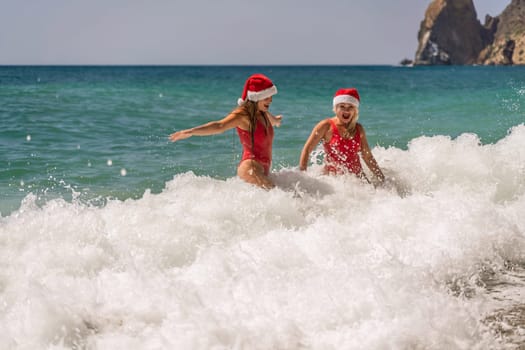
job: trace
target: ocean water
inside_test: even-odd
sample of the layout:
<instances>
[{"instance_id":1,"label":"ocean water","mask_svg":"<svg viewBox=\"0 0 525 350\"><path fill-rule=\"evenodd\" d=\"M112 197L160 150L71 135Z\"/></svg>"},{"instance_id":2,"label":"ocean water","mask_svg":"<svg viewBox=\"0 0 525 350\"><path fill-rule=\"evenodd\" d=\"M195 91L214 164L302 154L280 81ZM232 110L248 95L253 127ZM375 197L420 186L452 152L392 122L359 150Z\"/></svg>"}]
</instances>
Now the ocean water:
<instances>
[{"instance_id":1,"label":"ocean water","mask_svg":"<svg viewBox=\"0 0 525 350\"><path fill-rule=\"evenodd\" d=\"M517 67L270 66L106 67L8 67L0 67L0 340L0 349L522 349L525 344L525 68ZM276 129L272 178L278 187L269 192L249 185L234 177L241 149L234 131L170 143L167 136L174 131L221 118L233 109L247 77L256 72L267 74L279 88L270 110L283 116L282 126ZM331 114L331 100L336 88L356 86L361 94L360 121L364 126L375 157L388 179L385 187L376 187L348 176L334 177L321 175L321 149L312 154L312 164L306 173L298 171L299 153L314 124Z\"/></svg>"}]
</instances>

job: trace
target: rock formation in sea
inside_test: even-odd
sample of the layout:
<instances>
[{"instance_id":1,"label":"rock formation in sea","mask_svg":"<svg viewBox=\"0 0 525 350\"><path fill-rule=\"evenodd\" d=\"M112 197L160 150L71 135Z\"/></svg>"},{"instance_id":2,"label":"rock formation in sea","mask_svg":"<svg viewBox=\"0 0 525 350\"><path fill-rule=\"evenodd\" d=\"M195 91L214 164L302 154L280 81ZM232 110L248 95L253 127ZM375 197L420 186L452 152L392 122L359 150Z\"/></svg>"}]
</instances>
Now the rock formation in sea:
<instances>
[{"instance_id":1,"label":"rock formation in sea","mask_svg":"<svg viewBox=\"0 0 525 350\"><path fill-rule=\"evenodd\" d=\"M489 16L486 17L486 22L496 21L492 42L483 49L478 57L478 64L506 64L525 65L525 0L513 0L498 17L494 19Z\"/></svg>"},{"instance_id":2,"label":"rock formation in sea","mask_svg":"<svg viewBox=\"0 0 525 350\"><path fill-rule=\"evenodd\" d=\"M479 64L510 65L525 64L525 0L513 0L499 16L493 17L486 14L484 26L480 23L472 0L433 0L427 9L418 34L419 43L414 62L415 65L440 65L444 64L461 65Z\"/></svg>"}]
</instances>

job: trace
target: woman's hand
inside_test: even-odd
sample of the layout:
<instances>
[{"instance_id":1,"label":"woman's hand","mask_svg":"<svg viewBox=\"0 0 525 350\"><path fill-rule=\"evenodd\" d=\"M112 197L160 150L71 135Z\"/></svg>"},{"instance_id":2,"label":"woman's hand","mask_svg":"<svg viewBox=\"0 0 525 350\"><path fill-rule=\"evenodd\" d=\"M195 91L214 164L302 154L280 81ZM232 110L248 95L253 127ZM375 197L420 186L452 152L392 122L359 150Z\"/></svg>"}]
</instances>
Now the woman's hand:
<instances>
[{"instance_id":1,"label":"woman's hand","mask_svg":"<svg viewBox=\"0 0 525 350\"><path fill-rule=\"evenodd\" d=\"M275 116L269 113L270 123L271 121L272 126L280 127L282 120L282 115L279 115Z\"/></svg>"},{"instance_id":2,"label":"woman's hand","mask_svg":"<svg viewBox=\"0 0 525 350\"><path fill-rule=\"evenodd\" d=\"M186 130L182 130L174 133L169 136L170 141L175 142L181 140L186 139L192 136L191 133L192 132L188 129Z\"/></svg>"}]
</instances>

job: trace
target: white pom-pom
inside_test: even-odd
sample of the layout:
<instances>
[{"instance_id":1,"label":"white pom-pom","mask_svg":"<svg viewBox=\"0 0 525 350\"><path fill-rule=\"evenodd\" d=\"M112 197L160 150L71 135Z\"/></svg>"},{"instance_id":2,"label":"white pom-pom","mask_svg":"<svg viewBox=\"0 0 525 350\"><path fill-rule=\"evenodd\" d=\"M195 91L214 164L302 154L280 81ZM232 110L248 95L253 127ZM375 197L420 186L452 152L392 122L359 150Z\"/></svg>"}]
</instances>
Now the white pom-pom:
<instances>
[{"instance_id":1,"label":"white pom-pom","mask_svg":"<svg viewBox=\"0 0 525 350\"><path fill-rule=\"evenodd\" d=\"M241 106L246 102L241 98L239 98L237 102L238 105Z\"/></svg>"}]
</instances>

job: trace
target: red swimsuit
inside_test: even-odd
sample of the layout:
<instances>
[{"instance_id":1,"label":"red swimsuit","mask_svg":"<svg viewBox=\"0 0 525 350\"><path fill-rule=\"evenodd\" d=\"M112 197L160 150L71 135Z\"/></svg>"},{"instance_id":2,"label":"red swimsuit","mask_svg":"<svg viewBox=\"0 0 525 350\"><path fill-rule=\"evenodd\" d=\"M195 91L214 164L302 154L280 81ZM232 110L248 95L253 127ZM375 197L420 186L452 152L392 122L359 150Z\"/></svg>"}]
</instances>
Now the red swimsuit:
<instances>
[{"instance_id":1,"label":"red swimsuit","mask_svg":"<svg viewBox=\"0 0 525 350\"><path fill-rule=\"evenodd\" d=\"M273 127L272 127L270 121L267 129L262 121L258 120L257 123L254 134L253 149L250 132L236 127L240 141L243 147L243 153L241 162L247 159L253 159L263 166L265 175L269 175L272 158L272 144L274 133Z\"/></svg>"},{"instance_id":2,"label":"red swimsuit","mask_svg":"<svg viewBox=\"0 0 525 350\"><path fill-rule=\"evenodd\" d=\"M328 173L334 173L338 174L350 172L360 176L362 173L362 168L358 152L360 151L361 145L361 138L359 130L356 130L355 135L349 139L342 138L334 121L331 118L329 121L331 125L332 133L331 139L323 144L326 155L325 156L325 171Z\"/></svg>"}]
</instances>

